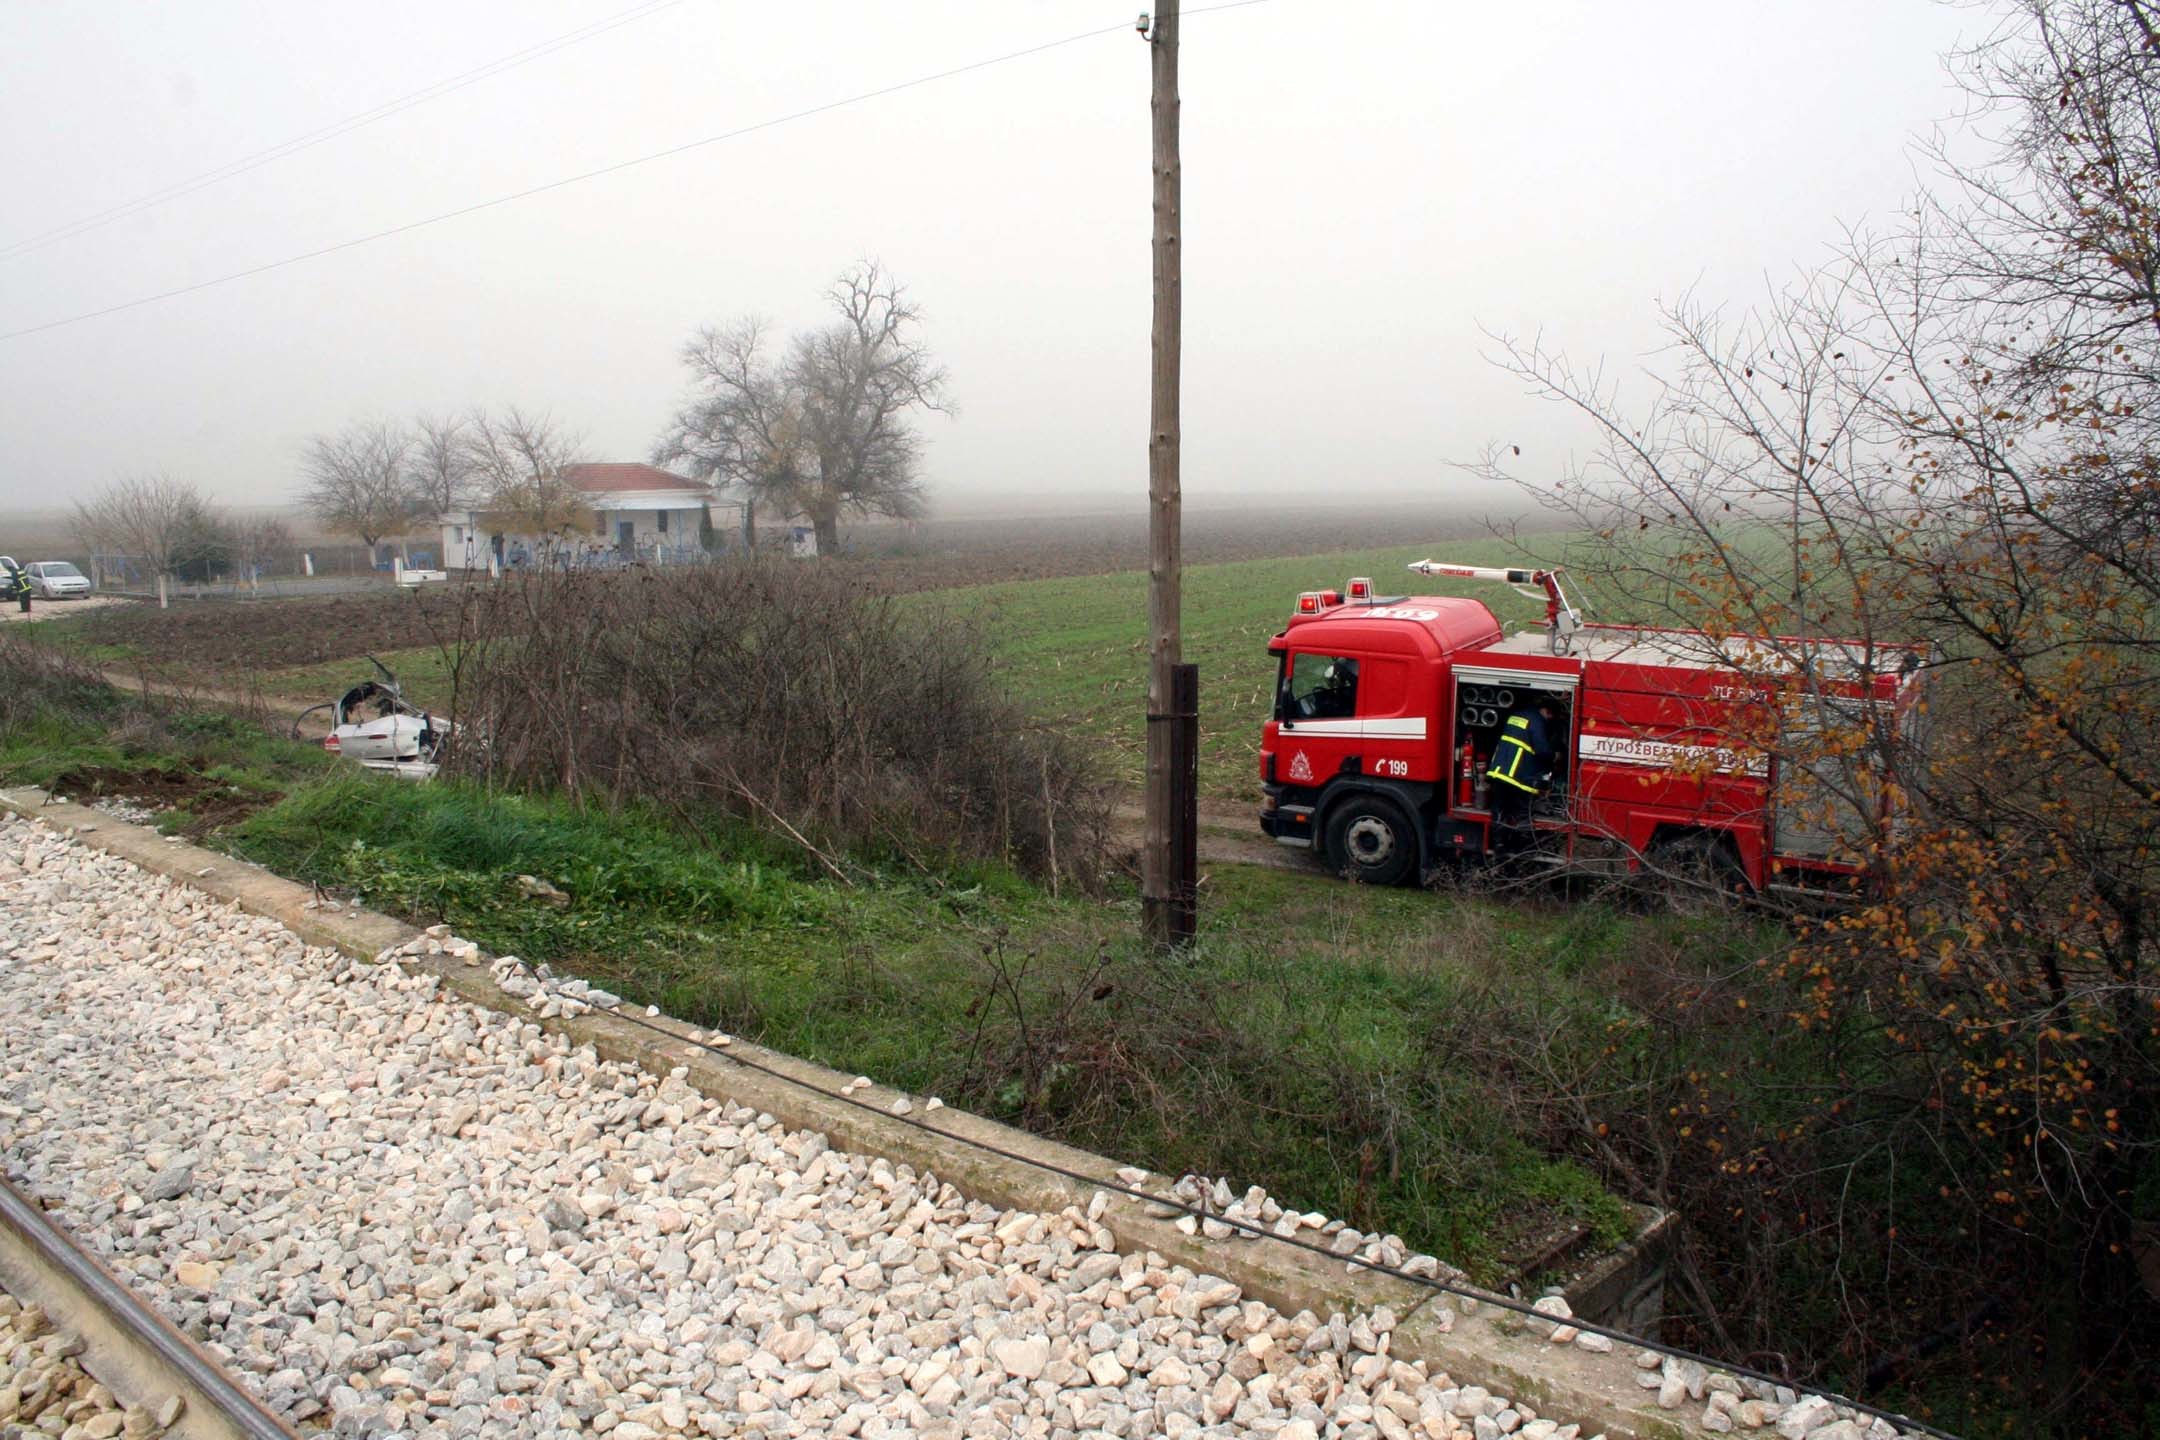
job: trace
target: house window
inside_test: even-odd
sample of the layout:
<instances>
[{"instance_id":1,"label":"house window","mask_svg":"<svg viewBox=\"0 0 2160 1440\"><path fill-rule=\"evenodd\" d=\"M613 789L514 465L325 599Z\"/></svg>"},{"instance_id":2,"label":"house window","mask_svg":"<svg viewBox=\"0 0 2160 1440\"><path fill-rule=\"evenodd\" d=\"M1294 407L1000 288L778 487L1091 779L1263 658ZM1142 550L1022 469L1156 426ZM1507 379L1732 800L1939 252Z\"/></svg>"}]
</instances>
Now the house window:
<instances>
[{"instance_id":1,"label":"house window","mask_svg":"<svg viewBox=\"0 0 2160 1440\"><path fill-rule=\"evenodd\" d=\"M595 534L604 537L608 534L608 524L606 512L596 510L594 514L595 526Z\"/></svg>"},{"instance_id":2,"label":"house window","mask_svg":"<svg viewBox=\"0 0 2160 1440\"><path fill-rule=\"evenodd\" d=\"M657 512L657 532L663 534L667 533L669 529L669 512L662 510Z\"/></svg>"}]
</instances>

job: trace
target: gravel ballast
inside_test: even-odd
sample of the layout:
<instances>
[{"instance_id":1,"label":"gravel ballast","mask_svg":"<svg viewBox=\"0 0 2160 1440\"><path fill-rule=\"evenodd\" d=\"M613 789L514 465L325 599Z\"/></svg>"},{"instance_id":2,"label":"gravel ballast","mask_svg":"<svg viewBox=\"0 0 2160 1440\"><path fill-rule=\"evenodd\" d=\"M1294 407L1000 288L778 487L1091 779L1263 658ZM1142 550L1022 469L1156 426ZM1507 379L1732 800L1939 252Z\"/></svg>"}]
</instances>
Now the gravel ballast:
<instances>
[{"instance_id":1,"label":"gravel ballast","mask_svg":"<svg viewBox=\"0 0 2160 1440\"><path fill-rule=\"evenodd\" d=\"M353 1434L480 1435L1195 1436L1576 1440L1578 1426L1389 1355L1395 1315L1284 1316L1234 1286L1147 1253L1118 1255L1097 1214L1004 1211L888 1161L832 1150L825 1139L579 1048L529 1021L442 997L436 978L306 945L283 927L28 822L6 820L0 835L0 1162L135 1286L291 1420ZM1688 1373L1674 1408L1704 1406L1709 1429L1776 1425L1786 1407ZM1825 1440L1850 1440L1869 1428L1834 1413L1807 1427Z\"/></svg>"},{"instance_id":2,"label":"gravel ballast","mask_svg":"<svg viewBox=\"0 0 2160 1440\"><path fill-rule=\"evenodd\" d=\"M64 1440L155 1440L177 1419L183 1407L178 1396L165 1397L156 1409L126 1406L82 1366L83 1340L54 1327L41 1306L24 1304L0 1290L0 1436L52 1436Z\"/></svg>"}]
</instances>

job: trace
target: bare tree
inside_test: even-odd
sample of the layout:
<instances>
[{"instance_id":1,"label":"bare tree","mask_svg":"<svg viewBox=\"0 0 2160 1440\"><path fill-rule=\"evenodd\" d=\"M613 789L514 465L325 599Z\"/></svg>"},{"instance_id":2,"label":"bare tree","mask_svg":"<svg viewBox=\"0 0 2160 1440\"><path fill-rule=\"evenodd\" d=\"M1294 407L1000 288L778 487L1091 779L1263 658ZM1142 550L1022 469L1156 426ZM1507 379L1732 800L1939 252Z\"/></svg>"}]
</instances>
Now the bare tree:
<instances>
[{"instance_id":1,"label":"bare tree","mask_svg":"<svg viewBox=\"0 0 2160 1440\"><path fill-rule=\"evenodd\" d=\"M579 460L581 441L561 429L545 412L529 412L512 405L498 412L475 410L467 422L469 432L468 451L474 480L485 489L490 507L505 514L520 531L552 542L592 524L592 508L565 472Z\"/></svg>"},{"instance_id":2,"label":"bare tree","mask_svg":"<svg viewBox=\"0 0 2160 1440\"><path fill-rule=\"evenodd\" d=\"M951 414L946 375L917 336L923 315L902 287L873 260L841 275L827 295L838 322L795 337L781 359L767 355L768 326L754 319L699 331L680 353L693 378L689 398L654 449L657 463L686 463L695 477L732 488L752 503L808 516L826 553L838 545L837 526L842 515L877 514L903 518L919 513L924 492L919 472L921 441L910 419L917 410Z\"/></svg>"},{"instance_id":3,"label":"bare tree","mask_svg":"<svg viewBox=\"0 0 2160 1440\"><path fill-rule=\"evenodd\" d=\"M2143 0L2014 0L2002 29L1961 59L1966 86L2011 133L1989 162L1938 160L1950 185L1917 201L1890 236L1849 235L1838 261L1736 318L1688 300L1670 309L1650 397L1629 404L1605 375L1529 343L1505 344L1501 364L1590 421L1603 442L1588 462L1534 488L1581 526L1571 556L1606 607L1691 630L1742 691L1773 697L1755 742L1786 776L1825 777L1871 877L1868 903L1827 919L1802 915L1758 957L1768 986L1755 1008L1792 1017L1777 1044L1814 1055L1781 1094L1777 1126L1720 1128L1708 1184L1676 1200L1703 1234L1744 1216L1728 1255L1753 1252L1755 1302L1726 1310L1753 1342L1828 1357L1927 1389L2015 1354L2046 1377L2028 1429L2128 1430L2160 1399L2149 1333L2160 1255L2150 1190L2160 1151L2160 609L2160 248L2150 198L2160 182L2160 13ZM1928 709L1894 727L1870 708L1830 704L1817 677L1899 663L1894 643L1920 640L1938 656ZM1797 1272L1844 1297L1847 1322L1810 1332L1776 1286ZM1661 1092L1597 1124L1653 1137L1661 1114L1710 1115L1726 1097L1704 1091L1685 1113ZM1980 1318L1945 1338L1894 1313L1925 1293L1932 1311ZM1504 445L1478 468L1505 475L1524 464ZM1733 1177L1775 1175L1752 1204Z\"/></svg>"},{"instance_id":4,"label":"bare tree","mask_svg":"<svg viewBox=\"0 0 2160 1440\"><path fill-rule=\"evenodd\" d=\"M461 416L444 417L423 414L414 421L411 446L406 459L406 478L417 510L430 518L462 509L472 497L474 467L469 418Z\"/></svg>"},{"instance_id":5,"label":"bare tree","mask_svg":"<svg viewBox=\"0 0 2160 1440\"><path fill-rule=\"evenodd\" d=\"M413 440L400 429L382 420L354 423L336 434L312 436L303 449L302 468L308 483L300 501L315 519L333 532L352 535L372 550L382 538L403 533L418 513L405 467Z\"/></svg>"},{"instance_id":6,"label":"bare tree","mask_svg":"<svg viewBox=\"0 0 2160 1440\"><path fill-rule=\"evenodd\" d=\"M117 553L140 559L155 577L161 606L167 603L168 584L194 538L204 531L211 509L193 485L159 474L122 478L88 501L77 501L72 517L75 536L94 553Z\"/></svg>"},{"instance_id":7,"label":"bare tree","mask_svg":"<svg viewBox=\"0 0 2160 1440\"><path fill-rule=\"evenodd\" d=\"M294 548L294 538L288 524L273 515L262 515L244 520L235 520L230 527L234 563L252 588L259 588L260 571L269 566L277 556Z\"/></svg>"},{"instance_id":8,"label":"bare tree","mask_svg":"<svg viewBox=\"0 0 2160 1440\"><path fill-rule=\"evenodd\" d=\"M791 505L809 463L802 441L800 415L778 369L763 358L767 324L753 316L726 328L704 327L682 349L680 358L693 375L693 393L653 451L657 465L682 464L698 480L741 495L746 503L746 528L750 545L755 546L755 509L758 503Z\"/></svg>"}]
</instances>

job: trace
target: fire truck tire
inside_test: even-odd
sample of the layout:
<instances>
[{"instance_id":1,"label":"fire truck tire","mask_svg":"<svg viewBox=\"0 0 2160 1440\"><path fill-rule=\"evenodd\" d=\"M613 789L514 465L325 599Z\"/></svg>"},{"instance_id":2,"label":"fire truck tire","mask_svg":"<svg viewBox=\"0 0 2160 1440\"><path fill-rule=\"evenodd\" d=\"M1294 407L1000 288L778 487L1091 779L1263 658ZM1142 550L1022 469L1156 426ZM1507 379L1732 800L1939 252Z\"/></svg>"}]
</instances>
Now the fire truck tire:
<instances>
[{"instance_id":1,"label":"fire truck tire","mask_svg":"<svg viewBox=\"0 0 2160 1440\"><path fill-rule=\"evenodd\" d=\"M1406 815L1395 802L1377 794L1361 793L1344 799L1332 808L1325 828L1328 860L1347 878L1361 883L1390 886L1403 884L1417 872L1419 861L1417 834Z\"/></svg>"},{"instance_id":2,"label":"fire truck tire","mask_svg":"<svg viewBox=\"0 0 2160 1440\"><path fill-rule=\"evenodd\" d=\"M1752 893L1752 886L1732 842L1724 836L1701 830L1690 830L1669 834L1652 847L1650 862L1657 871L1691 889L1734 897Z\"/></svg>"}]
</instances>

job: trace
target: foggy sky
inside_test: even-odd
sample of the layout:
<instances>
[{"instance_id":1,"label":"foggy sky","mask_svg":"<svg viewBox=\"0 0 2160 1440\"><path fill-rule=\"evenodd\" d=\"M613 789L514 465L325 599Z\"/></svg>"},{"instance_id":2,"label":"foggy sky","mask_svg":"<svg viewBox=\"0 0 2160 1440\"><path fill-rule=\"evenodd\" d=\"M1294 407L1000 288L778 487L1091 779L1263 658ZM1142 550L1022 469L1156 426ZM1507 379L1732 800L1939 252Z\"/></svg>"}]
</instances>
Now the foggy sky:
<instances>
[{"instance_id":1,"label":"foggy sky","mask_svg":"<svg viewBox=\"0 0 2160 1440\"><path fill-rule=\"evenodd\" d=\"M1107 24L1126 29L230 285L0 345L0 506L57 506L129 471L164 470L237 502L289 498L301 441L354 418L512 402L553 411L599 459L643 459L682 390L675 350L694 326L756 311L790 327L820 321L820 291L857 256L876 255L913 289L962 410L928 422L927 474L943 507L1144 493L1149 307L1148 54L1129 26L1140 0L682 1L656 14L117 224L0 262L0 331L217 276L663 147ZM1371 0L1277 0L1184 23L1185 483L1196 505L1249 493L1340 501L1462 491L1446 464L1502 440L1557 470L1577 434L1482 359L1481 324L1629 369L1656 344L1654 303L1685 290L1743 301L1825 254L1841 225L1891 213L1917 181L1908 142L1957 110L1937 57L1987 17L1918 0L1685 0L1507 5ZM338 7L251 0L41 5L0 5L0 248L626 9L631 0L388 0Z\"/></svg>"}]
</instances>

